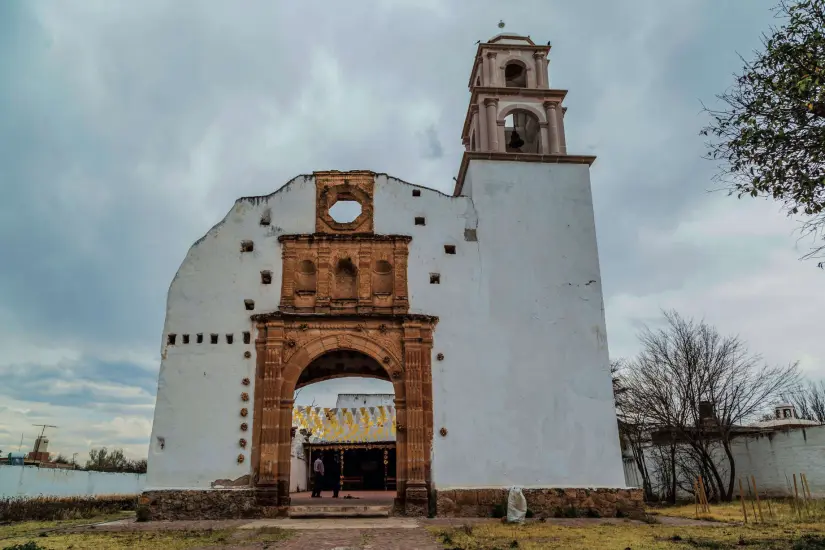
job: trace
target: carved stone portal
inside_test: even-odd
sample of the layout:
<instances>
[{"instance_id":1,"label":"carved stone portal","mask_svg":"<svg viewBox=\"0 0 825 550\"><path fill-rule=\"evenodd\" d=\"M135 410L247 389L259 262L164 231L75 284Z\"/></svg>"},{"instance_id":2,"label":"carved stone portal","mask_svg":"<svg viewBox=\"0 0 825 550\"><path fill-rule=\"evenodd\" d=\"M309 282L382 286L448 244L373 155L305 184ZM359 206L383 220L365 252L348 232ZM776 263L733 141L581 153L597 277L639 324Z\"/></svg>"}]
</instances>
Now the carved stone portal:
<instances>
[{"instance_id":1,"label":"carved stone portal","mask_svg":"<svg viewBox=\"0 0 825 550\"><path fill-rule=\"evenodd\" d=\"M358 351L375 360L386 372L394 387L396 412L397 486L396 505L410 515L424 515L428 512L431 476L430 462L433 428L431 357L434 327L438 318L419 315L330 315L322 317L278 312L252 316L258 327L257 348L257 367L254 402L252 457L252 469L256 488L268 505L289 506L290 458L293 396L301 374L310 363L325 354L341 350Z\"/></svg>"}]
</instances>

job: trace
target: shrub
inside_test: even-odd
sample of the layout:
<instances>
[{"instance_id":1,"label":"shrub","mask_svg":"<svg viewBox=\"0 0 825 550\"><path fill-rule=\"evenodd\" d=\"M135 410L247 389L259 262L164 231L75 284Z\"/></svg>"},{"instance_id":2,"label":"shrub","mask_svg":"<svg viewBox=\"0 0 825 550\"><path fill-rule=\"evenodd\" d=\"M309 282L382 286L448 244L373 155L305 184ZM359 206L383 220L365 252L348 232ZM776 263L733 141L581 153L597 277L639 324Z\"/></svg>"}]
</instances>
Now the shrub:
<instances>
[{"instance_id":1,"label":"shrub","mask_svg":"<svg viewBox=\"0 0 825 550\"><path fill-rule=\"evenodd\" d=\"M137 502L137 496L112 495L114 496L80 497L39 497L35 498L19 497L6 497L0 498L0 522L39 521L49 521L69 519L89 518L129 510L135 510Z\"/></svg>"}]
</instances>

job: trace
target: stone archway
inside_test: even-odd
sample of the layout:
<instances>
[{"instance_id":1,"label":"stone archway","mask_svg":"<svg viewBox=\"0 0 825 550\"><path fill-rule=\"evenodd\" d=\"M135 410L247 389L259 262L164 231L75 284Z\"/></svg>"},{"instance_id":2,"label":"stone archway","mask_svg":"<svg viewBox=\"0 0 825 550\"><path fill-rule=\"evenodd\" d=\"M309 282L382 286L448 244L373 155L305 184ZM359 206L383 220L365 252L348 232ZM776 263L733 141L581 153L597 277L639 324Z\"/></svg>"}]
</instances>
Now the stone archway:
<instances>
[{"instance_id":1,"label":"stone archway","mask_svg":"<svg viewBox=\"0 0 825 550\"><path fill-rule=\"evenodd\" d=\"M421 315L372 315L326 316L278 313L252 316L258 327L256 343L257 360L253 425L252 460L253 479L261 504L286 508L290 503L289 490L291 433L294 391L302 372L313 360L330 351L351 350L360 352L376 360L386 372L395 389L396 423L397 488L396 507L408 515L424 515L428 513L431 482L431 451L433 428L431 356L434 327L438 318Z\"/></svg>"}]
</instances>

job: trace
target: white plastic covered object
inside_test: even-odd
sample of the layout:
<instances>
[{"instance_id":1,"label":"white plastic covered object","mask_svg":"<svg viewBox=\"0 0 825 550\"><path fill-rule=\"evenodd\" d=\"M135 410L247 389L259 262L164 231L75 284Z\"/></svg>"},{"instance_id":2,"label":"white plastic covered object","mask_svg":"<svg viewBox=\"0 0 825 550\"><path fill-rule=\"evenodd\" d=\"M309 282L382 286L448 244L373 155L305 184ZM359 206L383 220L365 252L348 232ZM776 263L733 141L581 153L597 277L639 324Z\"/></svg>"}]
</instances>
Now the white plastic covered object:
<instances>
[{"instance_id":1,"label":"white plastic covered object","mask_svg":"<svg viewBox=\"0 0 825 550\"><path fill-rule=\"evenodd\" d=\"M520 487L512 487L509 492L508 498L507 515L507 523L523 523L525 519L527 510L527 504L526 499Z\"/></svg>"}]
</instances>

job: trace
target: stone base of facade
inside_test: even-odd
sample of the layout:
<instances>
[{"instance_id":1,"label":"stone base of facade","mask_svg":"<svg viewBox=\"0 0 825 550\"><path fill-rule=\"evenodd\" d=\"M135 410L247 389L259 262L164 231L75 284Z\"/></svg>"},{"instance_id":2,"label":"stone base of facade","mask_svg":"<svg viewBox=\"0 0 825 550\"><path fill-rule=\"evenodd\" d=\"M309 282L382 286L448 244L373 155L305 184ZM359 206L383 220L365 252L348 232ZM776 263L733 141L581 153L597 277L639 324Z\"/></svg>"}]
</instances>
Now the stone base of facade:
<instances>
[{"instance_id":1,"label":"stone base of facade","mask_svg":"<svg viewBox=\"0 0 825 550\"><path fill-rule=\"evenodd\" d=\"M169 490L147 491L139 499L139 516L153 521L188 520L248 519L282 517L288 516L288 506L277 506L264 497L267 493L252 489L226 489L222 490ZM642 489L575 489L549 488L545 489L523 489L529 510L535 518L570 517L621 517L640 518L645 515ZM435 515L439 517L492 517L506 512L509 489L504 488L486 489L433 490L435 501ZM425 516L429 513L426 498L403 503L397 500L392 508L392 515Z\"/></svg>"},{"instance_id":2,"label":"stone base of facade","mask_svg":"<svg viewBox=\"0 0 825 550\"><path fill-rule=\"evenodd\" d=\"M138 509L144 509L145 518L153 521L186 520L249 519L287 516L287 509L283 507L265 505L260 498L260 492L252 489L228 489L226 490L161 490L144 492L139 499Z\"/></svg>"},{"instance_id":3,"label":"stone base of facade","mask_svg":"<svg viewBox=\"0 0 825 550\"><path fill-rule=\"evenodd\" d=\"M645 515L642 489L611 489L605 488L583 489L549 488L545 489L522 489L527 501L528 513L537 518L570 517L621 517L640 518ZM509 489L502 488L472 489L438 490L436 498L436 515L440 517L490 517L506 513Z\"/></svg>"}]
</instances>

